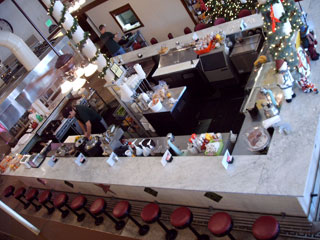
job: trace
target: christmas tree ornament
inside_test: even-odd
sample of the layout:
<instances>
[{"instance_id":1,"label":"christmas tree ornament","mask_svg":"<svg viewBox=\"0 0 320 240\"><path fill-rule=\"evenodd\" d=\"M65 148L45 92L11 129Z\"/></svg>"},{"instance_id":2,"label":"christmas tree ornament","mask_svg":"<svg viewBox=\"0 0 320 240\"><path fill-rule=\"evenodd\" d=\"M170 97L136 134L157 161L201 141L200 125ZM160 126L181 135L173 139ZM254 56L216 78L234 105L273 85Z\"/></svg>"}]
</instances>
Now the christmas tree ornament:
<instances>
[{"instance_id":1,"label":"christmas tree ornament","mask_svg":"<svg viewBox=\"0 0 320 240\"><path fill-rule=\"evenodd\" d=\"M302 47L300 46L298 49L298 55L299 61L298 70L299 76L299 80L297 81L299 86L302 90L303 92L308 93L312 92L317 93L319 92L317 88L315 86L310 80L309 77L311 73L311 69L309 57L308 56Z\"/></svg>"},{"instance_id":2,"label":"christmas tree ornament","mask_svg":"<svg viewBox=\"0 0 320 240\"><path fill-rule=\"evenodd\" d=\"M287 62L282 59L278 60L276 60L276 68L278 72L277 76L278 78L278 85L283 92L285 98L288 103L290 103L295 96L296 96L292 88L293 88L294 80L288 68Z\"/></svg>"}]
</instances>

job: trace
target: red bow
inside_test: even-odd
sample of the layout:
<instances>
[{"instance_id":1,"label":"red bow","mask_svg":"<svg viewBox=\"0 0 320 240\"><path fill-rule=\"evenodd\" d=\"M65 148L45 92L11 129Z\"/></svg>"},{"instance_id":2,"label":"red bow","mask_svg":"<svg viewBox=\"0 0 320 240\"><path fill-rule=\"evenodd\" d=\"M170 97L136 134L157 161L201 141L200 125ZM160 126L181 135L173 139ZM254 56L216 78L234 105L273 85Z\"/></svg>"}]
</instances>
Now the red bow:
<instances>
[{"instance_id":1,"label":"red bow","mask_svg":"<svg viewBox=\"0 0 320 240\"><path fill-rule=\"evenodd\" d=\"M280 23L280 20L275 17L274 14L273 6L271 4L270 18L271 16L272 24L272 32L275 32L276 23Z\"/></svg>"}]
</instances>

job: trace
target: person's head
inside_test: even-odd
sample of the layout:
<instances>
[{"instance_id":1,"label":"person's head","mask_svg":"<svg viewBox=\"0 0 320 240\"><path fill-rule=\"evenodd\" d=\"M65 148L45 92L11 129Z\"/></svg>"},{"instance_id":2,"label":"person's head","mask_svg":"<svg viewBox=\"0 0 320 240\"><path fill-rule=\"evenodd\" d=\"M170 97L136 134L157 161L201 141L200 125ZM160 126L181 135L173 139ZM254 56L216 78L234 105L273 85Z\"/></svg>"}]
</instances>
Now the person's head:
<instances>
[{"instance_id":1,"label":"person's head","mask_svg":"<svg viewBox=\"0 0 320 240\"><path fill-rule=\"evenodd\" d=\"M71 118L75 117L76 113L74 108L72 106L68 106L62 110L62 114L64 118Z\"/></svg>"},{"instance_id":2,"label":"person's head","mask_svg":"<svg viewBox=\"0 0 320 240\"><path fill-rule=\"evenodd\" d=\"M106 29L104 25L102 24L99 26L99 30L101 34L105 33L106 31Z\"/></svg>"}]
</instances>

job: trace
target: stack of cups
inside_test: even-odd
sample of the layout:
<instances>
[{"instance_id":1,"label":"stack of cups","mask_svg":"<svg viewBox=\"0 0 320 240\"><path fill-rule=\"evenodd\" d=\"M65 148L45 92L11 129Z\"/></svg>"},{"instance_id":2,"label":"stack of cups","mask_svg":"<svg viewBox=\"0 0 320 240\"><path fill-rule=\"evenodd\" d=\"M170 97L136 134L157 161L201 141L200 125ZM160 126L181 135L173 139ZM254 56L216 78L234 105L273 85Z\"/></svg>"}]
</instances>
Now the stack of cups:
<instances>
[{"instance_id":1,"label":"stack of cups","mask_svg":"<svg viewBox=\"0 0 320 240\"><path fill-rule=\"evenodd\" d=\"M134 68L139 77L139 80L144 79L146 78L146 74L142 68L140 64L136 64L135 63Z\"/></svg>"}]
</instances>

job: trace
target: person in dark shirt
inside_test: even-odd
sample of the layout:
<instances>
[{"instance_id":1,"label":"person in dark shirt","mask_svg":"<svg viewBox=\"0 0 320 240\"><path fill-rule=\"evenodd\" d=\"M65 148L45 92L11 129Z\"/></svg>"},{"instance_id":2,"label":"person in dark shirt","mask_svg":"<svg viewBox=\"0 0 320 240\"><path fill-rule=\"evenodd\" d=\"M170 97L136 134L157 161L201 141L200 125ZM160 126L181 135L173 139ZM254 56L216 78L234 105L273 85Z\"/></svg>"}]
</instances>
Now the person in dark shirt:
<instances>
[{"instance_id":1,"label":"person in dark shirt","mask_svg":"<svg viewBox=\"0 0 320 240\"><path fill-rule=\"evenodd\" d=\"M74 107L72 106L67 106L64 110L63 108L62 114L64 118L71 118L75 117L77 119L80 126L83 132L85 137L90 138L92 132L93 133L102 133L106 131L107 127L101 116L94 110L91 108L84 105L75 105Z\"/></svg>"},{"instance_id":2,"label":"person in dark shirt","mask_svg":"<svg viewBox=\"0 0 320 240\"><path fill-rule=\"evenodd\" d=\"M106 29L104 25L100 25L99 28L101 35L100 37L111 55L114 56L120 55L126 53L125 50L114 40L119 40L121 39L117 37L118 33L114 34L110 32L106 32Z\"/></svg>"}]
</instances>

